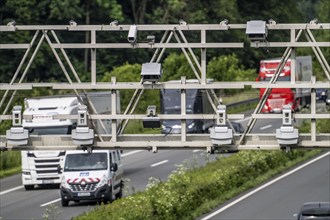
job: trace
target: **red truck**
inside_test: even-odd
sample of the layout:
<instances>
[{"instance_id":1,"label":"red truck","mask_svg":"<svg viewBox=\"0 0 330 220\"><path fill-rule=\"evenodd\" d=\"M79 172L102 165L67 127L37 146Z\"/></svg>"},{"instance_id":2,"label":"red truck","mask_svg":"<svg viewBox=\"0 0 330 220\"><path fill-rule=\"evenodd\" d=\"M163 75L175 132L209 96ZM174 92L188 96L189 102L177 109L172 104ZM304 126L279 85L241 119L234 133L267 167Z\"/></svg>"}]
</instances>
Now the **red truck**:
<instances>
[{"instance_id":1,"label":"red truck","mask_svg":"<svg viewBox=\"0 0 330 220\"><path fill-rule=\"evenodd\" d=\"M297 111L304 107L309 106L311 99L311 90L298 88L297 89L291 88L273 88L261 112L269 113L267 112L282 112L283 105L291 104L293 111ZM295 74L295 81L306 81L310 83L312 75L312 60L311 56L303 56L301 57L296 57ZM280 58L276 58L272 59L260 60L260 69L257 81L265 82L266 81L270 81L280 63ZM278 78L277 81L286 81L290 82L291 78L291 59L288 60ZM260 88L260 99L265 91L265 88Z\"/></svg>"}]
</instances>

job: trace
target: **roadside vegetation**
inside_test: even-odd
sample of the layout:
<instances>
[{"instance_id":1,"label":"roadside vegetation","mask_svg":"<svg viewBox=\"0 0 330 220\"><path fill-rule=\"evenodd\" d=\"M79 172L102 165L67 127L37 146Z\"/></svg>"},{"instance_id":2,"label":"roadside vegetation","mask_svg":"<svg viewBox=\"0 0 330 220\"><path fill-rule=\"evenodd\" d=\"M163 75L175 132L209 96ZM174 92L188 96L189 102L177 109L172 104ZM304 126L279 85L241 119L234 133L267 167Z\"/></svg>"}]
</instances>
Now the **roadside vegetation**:
<instances>
[{"instance_id":1,"label":"roadside vegetation","mask_svg":"<svg viewBox=\"0 0 330 220\"><path fill-rule=\"evenodd\" d=\"M19 151L11 151L1 152L0 150L0 178L1 178L15 174L21 172L21 155Z\"/></svg>"},{"instance_id":2,"label":"roadside vegetation","mask_svg":"<svg viewBox=\"0 0 330 220\"><path fill-rule=\"evenodd\" d=\"M149 219L158 220L194 219L235 196L253 187L282 172L292 166L314 156L320 152L316 150L311 151L303 150L295 150L290 152L278 151L242 151L229 157L219 157L216 161L210 162L200 169L193 165L187 166L181 166L169 176L168 180L165 182L152 178L144 192L139 192L116 201L108 205L102 205L90 212L74 218L76 220L106 219L145 220Z\"/></svg>"}]
</instances>

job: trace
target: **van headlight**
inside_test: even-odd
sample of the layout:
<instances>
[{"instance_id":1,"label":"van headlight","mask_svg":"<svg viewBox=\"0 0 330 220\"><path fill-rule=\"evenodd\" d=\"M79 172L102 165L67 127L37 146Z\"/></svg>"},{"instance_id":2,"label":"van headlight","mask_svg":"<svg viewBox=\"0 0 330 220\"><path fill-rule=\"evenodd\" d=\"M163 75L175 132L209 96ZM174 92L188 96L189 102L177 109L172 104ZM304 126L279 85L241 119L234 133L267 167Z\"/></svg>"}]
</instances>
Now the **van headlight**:
<instances>
[{"instance_id":1,"label":"van headlight","mask_svg":"<svg viewBox=\"0 0 330 220\"><path fill-rule=\"evenodd\" d=\"M102 177L100 182L98 183L98 187L100 187L107 184L107 178L104 174L103 177Z\"/></svg>"},{"instance_id":2,"label":"van headlight","mask_svg":"<svg viewBox=\"0 0 330 220\"><path fill-rule=\"evenodd\" d=\"M66 180L65 176L62 176L61 181L61 187L65 188L69 188L69 185Z\"/></svg>"}]
</instances>

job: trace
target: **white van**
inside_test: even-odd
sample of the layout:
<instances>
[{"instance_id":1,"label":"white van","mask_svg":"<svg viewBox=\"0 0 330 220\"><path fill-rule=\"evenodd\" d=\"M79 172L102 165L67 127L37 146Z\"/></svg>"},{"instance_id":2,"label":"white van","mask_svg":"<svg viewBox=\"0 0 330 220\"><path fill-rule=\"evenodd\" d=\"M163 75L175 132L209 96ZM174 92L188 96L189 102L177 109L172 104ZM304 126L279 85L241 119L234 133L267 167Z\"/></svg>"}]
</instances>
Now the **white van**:
<instances>
[{"instance_id":1,"label":"white van","mask_svg":"<svg viewBox=\"0 0 330 220\"><path fill-rule=\"evenodd\" d=\"M102 201L106 203L122 197L123 187L123 166L121 160L121 155L119 150L95 150L91 153L86 151L67 151L65 157L63 170L59 166L59 172L62 172L61 186L60 189L62 206L68 206L70 201L78 202L81 200L87 200Z\"/></svg>"}]
</instances>

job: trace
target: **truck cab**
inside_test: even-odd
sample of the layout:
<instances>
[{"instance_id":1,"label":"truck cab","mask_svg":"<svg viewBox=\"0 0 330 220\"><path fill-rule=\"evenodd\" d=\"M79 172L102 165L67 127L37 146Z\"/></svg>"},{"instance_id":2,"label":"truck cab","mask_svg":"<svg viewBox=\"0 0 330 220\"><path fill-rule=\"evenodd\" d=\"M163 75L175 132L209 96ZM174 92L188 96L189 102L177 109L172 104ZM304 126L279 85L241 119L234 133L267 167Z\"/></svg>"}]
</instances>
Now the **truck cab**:
<instances>
[{"instance_id":1,"label":"truck cab","mask_svg":"<svg viewBox=\"0 0 330 220\"><path fill-rule=\"evenodd\" d=\"M202 89L186 89L186 114L213 114L214 112L213 108L208 99L206 90ZM160 91L160 108L161 114L181 114L181 89L164 89ZM187 127L186 129L187 133L207 133L209 128L213 126L215 120L205 119L189 119L185 121ZM181 119L175 120L161 120L162 134L177 134L181 133ZM185 82L193 84L199 83L199 81L194 79L190 79ZM178 83L181 81L173 80L166 83ZM208 79L207 83L213 82L213 79Z\"/></svg>"},{"instance_id":2,"label":"truck cab","mask_svg":"<svg viewBox=\"0 0 330 220\"><path fill-rule=\"evenodd\" d=\"M71 130L76 126L76 120L66 119L54 119L54 115L69 114L77 114L79 103L77 97L67 96L59 97L56 96L52 97L44 97L26 98L24 102L25 102L24 118L22 123L24 128L29 130L30 135L67 135L71 134ZM35 185L41 186L50 185L54 185L59 186L61 182L61 178L57 171L57 167L63 164L63 161L66 151L61 150L53 151L37 151L21 151L22 171L22 183L27 191L34 189Z\"/></svg>"},{"instance_id":3,"label":"truck cab","mask_svg":"<svg viewBox=\"0 0 330 220\"><path fill-rule=\"evenodd\" d=\"M277 113L282 112L284 105L291 105L293 111L298 111L303 107L307 107L310 103L311 98L310 93L311 95L310 89L292 88L273 88L270 93L262 110L262 112L267 113ZM312 60L311 56L302 56L296 57L295 62L290 61L292 59L288 59L278 77L276 81L285 81L289 83L291 81L291 77L295 79L295 81L300 82L310 82L312 75ZM261 60L259 73L257 81L269 83L281 63L281 58L273 58L271 59ZM260 100L263 95L266 89L261 87L260 92Z\"/></svg>"},{"instance_id":4,"label":"truck cab","mask_svg":"<svg viewBox=\"0 0 330 220\"><path fill-rule=\"evenodd\" d=\"M95 150L91 152L80 150L82 151L67 151L64 160L64 168L59 167L59 171L62 175L60 190L61 194L61 202L62 206L68 206L70 201L78 202L82 200L87 200L100 201L106 203L111 202L117 198L122 197L123 187L123 166L121 160L121 155L119 150Z\"/></svg>"}]
</instances>

